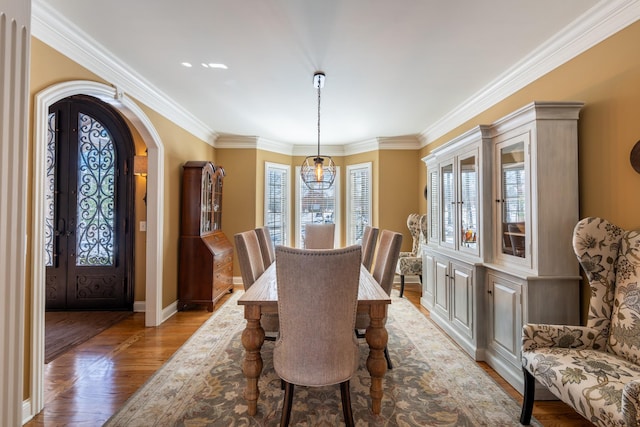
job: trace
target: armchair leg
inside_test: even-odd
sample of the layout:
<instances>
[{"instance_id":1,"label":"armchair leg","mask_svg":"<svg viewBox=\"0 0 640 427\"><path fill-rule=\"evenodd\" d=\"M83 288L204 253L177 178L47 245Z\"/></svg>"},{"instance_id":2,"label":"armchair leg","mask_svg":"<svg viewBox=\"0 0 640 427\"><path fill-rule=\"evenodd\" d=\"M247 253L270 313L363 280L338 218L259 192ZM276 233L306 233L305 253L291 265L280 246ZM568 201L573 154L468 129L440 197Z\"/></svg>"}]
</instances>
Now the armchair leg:
<instances>
[{"instance_id":1,"label":"armchair leg","mask_svg":"<svg viewBox=\"0 0 640 427\"><path fill-rule=\"evenodd\" d=\"M524 379L524 392L523 401L520 419L520 423L524 425L529 425L531 419L534 401L535 389L535 379L531 373L527 369L523 367Z\"/></svg>"},{"instance_id":2,"label":"armchair leg","mask_svg":"<svg viewBox=\"0 0 640 427\"><path fill-rule=\"evenodd\" d=\"M353 417L350 397L350 393L349 380L348 380L341 383L340 384L343 414L344 420L347 427L351 427L355 426Z\"/></svg>"},{"instance_id":3,"label":"armchair leg","mask_svg":"<svg viewBox=\"0 0 640 427\"><path fill-rule=\"evenodd\" d=\"M289 424L292 404L294 387L294 384L288 382L284 382L285 386L285 390L280 427L287 427Z\"/></svg>"},{"instance_id":4,"label":"armchair leg","mask_svg":"<svg viewBox=\"0 0 640 427\"><path fill-rule=\"evenodd\" d=\"M401 274L400 277L401 282L400 293L399 295L402 299L404 290L405 283L405 279L404 274Z\"/></svg>"}]
</instances>

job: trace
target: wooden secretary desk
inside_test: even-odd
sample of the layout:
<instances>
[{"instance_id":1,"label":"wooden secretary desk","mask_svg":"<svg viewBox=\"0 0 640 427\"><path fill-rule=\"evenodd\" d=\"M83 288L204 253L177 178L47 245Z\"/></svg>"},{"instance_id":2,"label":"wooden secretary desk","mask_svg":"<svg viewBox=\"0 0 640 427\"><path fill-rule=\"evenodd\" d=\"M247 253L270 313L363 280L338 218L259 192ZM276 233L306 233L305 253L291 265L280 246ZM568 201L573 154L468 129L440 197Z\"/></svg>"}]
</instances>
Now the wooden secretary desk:
<instances>
[{"instance_id":1,"label":"wooden secretary desk","mask_svg":"<svg viewBox=\"0 0 640 427\"><path fill-rule=\"evenodd\" d=\"M183 166L181 210L180 248L179 249L178 310L183 310L191 305L206 305L208 310L212 312L214 303L227 292L233 291L233 246L221 230L223 181L225 174L224 169L206 161L188 161Z\"/></svg>"}]
</instances>

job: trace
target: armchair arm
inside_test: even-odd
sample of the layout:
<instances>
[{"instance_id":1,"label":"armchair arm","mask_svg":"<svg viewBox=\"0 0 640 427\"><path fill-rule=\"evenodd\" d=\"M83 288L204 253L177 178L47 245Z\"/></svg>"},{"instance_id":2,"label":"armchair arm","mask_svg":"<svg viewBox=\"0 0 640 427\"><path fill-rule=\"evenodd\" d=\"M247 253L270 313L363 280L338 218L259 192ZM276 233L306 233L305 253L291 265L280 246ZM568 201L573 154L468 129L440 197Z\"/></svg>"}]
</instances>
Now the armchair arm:
<instances>
[{"instance_id":1,"label":"armchair arm","mask_svg":"<svg viewBox=\"0 0 640 427\"><path fill-rule=\"evenodd\" d=\"M399 257L415 257L415 254L412 252L400 252L399 255Z\"/></svg>"},{"instance_id":2,"label":"armchair arm","mask_svg":"<svg viewBox=\"0 0 640 427\"><path fill-rule=\"evenodd\" d=\"M623 417L627 426L638 426L638 422L640 415L640 380L634 380L627 383L624 387L622 394L621 408Z\"/></svg>"},{"instance_id":3,"label":"armchair arm","mask_svg":"<svg viewBox=\"0 0 640 427\"><path fill-rule=\"evenodd\" d=\"M533 351L539 348L548 348L552 347L563 348L586 349L604 350L606 343L606 338L599 329L583 326L577 326L538 324L524 324L522 332L522 351Z\"/></svg>"}]
</instances>

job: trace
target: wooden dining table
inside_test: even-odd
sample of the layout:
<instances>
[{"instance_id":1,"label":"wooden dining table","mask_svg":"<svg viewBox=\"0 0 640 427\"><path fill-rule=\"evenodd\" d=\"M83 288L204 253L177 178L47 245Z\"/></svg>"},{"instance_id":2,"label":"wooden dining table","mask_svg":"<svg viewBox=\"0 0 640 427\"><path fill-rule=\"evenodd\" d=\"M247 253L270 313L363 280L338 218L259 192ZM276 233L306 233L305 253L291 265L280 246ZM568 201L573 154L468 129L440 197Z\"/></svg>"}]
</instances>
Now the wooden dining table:
<instances>
[{"instance_id":1,"label":"wooden dining table","mask_svg":"<svg viewBox=\"0 0 640 427\"><path fill-rule=\"evenodd\" d=\"M247 380L244 396L247 401L249 415L255 415L257 411L257 403L259 396L258 381L263 368L261 349L265 339L265 333L260 324L261 313L278 313L277 295L276 264L272 264L238 300L238 304L244 306L244 316L246 320L246 327L242 334L242 344L245 350L245 354L242 364L242 370ZM384 322L391 299L379 285L367 269L361 266L358 294L358 300L357 309L358 313L368 313L370 317L370 324L366 331L365 337L369 350L366 366L371 378L370 394L372 402L372 411L375 415L380 413L383 393L382 382L387 369L387 364L384 354L388 339L388 334ZM313 304L313 300L308 303Z\"/></svg>"}]
</instances>

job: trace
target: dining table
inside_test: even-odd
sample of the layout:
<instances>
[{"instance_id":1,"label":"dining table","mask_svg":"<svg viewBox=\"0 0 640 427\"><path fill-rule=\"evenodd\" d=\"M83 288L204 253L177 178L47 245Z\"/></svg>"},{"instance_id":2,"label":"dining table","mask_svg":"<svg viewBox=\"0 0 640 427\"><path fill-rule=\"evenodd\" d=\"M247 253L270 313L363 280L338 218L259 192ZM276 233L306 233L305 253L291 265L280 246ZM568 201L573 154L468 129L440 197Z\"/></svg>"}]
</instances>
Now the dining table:
<instances>
[{"instance_id":1,"label":"dining table","mask_svg":"<svg viewBox=\"0 0 640 427\"><path fill-rule=\"evenodd\" d=\"M265 338L265 333L260 324L260 318L263 313L278 313L276 266L275 261L265 271L238 300L238 304L244 306L244 316L246 320L246 325L241 338L245 352L242 364L242 370L247 382L244 394L248 407L248 413L252 416L256 414L259 395L258 381L263 368L263 361L261 355L261 351ZM370 317L370 324L366 331L365 336L369 349L366 366L371 378L370 393L372 405L371 409L374 414L379 414L381 410L381 402L383 395L383 379L387 369L387 364L384 354L388 339L388 333L385 327L385 321L388 306L391 302L390 296L383 290L365 267L361 266L359 281L357 313L368 313ZM314 304L313 300L308 304Z\"/></svg>"}]
</instances>

